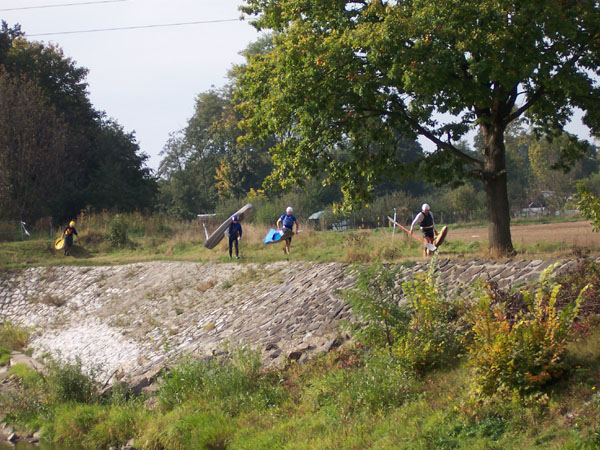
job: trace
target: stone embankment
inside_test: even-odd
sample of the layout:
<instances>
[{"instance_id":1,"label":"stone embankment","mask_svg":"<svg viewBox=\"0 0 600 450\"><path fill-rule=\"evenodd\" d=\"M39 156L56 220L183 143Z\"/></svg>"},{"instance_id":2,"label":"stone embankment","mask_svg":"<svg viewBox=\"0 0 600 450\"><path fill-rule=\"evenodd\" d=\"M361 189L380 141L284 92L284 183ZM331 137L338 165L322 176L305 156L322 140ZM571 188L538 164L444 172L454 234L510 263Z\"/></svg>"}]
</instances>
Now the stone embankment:
<instances>
[{"instance_id":1,"label":"stone embankment","mask_svg":"<svg viewBox=\"0 0 600 450\"><path fill-rule=\"evenodd\" d=\"M46 353L65 359L79 358L86 368L96 370L102 382L111 378L138 377L153 372L184 356L205 357L242 345L260 348L265 365L279 364L290 358L304 359L313 352L326 351L333 345L341 321L351 319L351 311L339 292L351 286L355 280L347 265L339 263L314 264L280 262L266 265L170 262L153 262L107 267L67 267L31 268L15 273L0 275L0 320L8 320L31 328L34 356L39 357ZM439 260L437 269L441 282L453 289L480 278L495 280L504 288L529 282L538 278L541 271L554 262L521 260L500 262ZM428 269L426 261L402 268L399 282ZM564 270L575 265L577 261L561 260L558 270Z\"/></svg>"}]
</instances>

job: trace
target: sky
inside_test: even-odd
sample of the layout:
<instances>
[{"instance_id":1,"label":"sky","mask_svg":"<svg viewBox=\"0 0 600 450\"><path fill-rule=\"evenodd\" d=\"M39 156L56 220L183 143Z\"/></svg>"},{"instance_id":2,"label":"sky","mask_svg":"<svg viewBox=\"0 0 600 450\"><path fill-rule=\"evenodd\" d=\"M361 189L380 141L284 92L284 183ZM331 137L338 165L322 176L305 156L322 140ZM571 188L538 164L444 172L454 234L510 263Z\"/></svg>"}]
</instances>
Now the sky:
<instances>
[{"instance_id":1,"label":"sky","mask_svg":"<svg viewBox=\"0 0 600 450\"><path fill-rule=\"evenodd\" d=\"M244 61L239 53L260 36L247 21L238 21L155 28L86 33L34 36L45 33L189 22L240 19L239 0L115 0L92 4L93 0L0 0L0 17L11 26L19 23L29 39L57 44L77 65L90 69L87 79L91 101L96 109L102 111L122 125L127 133L134 131L142 151L151 156L147 163L153 169L157 168L161 158L159 154L171 133L184 128L193 113L195 95L225 85L227 72L233 65ZM74 3L91 3L74 6L55 6ZM30 8L9 11L14 8Z\"/></svg>"}]
</instances>

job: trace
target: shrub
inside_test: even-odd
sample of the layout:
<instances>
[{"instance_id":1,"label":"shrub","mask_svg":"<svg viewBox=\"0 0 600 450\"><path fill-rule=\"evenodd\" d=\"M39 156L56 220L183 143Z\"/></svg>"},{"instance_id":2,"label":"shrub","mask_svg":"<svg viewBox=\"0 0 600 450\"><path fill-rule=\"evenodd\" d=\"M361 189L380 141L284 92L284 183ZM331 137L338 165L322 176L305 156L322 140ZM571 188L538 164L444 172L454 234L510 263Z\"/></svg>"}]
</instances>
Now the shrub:
<instances>
[{"instance_id":1,"label":"shrub","mask_svg":"<svg viewBox=\"0 0 600 450\"><path fill-rule=\"evenodd\" d=\"M519 313L515 319L510 318L506 313L503 302L494 304L488 292L484 290L471 316L473 339L470 349L470 360L473 370L473 377L476 394L524 397L535 393L551 380L559 377L565 369L563 356L574 321L578 314L583 294L586 288L582 289L577 298L568 304L559 312L556 305L560 285L550 281L552 267L544 271L540 279L540 284L535 293L523 291L523 299L528 309L525 313Z\"/></svg>"},{"instance_id":2,"label":"shrub","mask_svg":"<svg viewBox=\"0 0 600 450\"><path fill-rule=\"evenodd\" d=\"M345 295L346 299L352 305L354 312L361 318L361 323L354 326L353 334L361 343L371 346L392 348L399 336L405 333L409 317L407 308L399 304L402 292L396 284L400 268L396 267L377 265L373 265L365 269L358 270L356 283Z\"/></svg>"},{"instance_id":3,"label":"shrub","mask_svg":"<svg viewBox=\"0 0 600 450\"><path fill-rule=\"evenodd\" d=\"M433 258L427 274L419 275L413 280L402 284L405 294L409 300L410 314L410 320L404 334L399 337L393 348L393 352L403 369L417 374L423 374L433 369L446 366L455 362L463 349L465 336L467 331L466 324L462 318L462 302L457 298L450 298L435 276L435 271L437 264L437 258Z\"/></svg>"},{"instance_id":4,"label":"shrub","mask_svg":"<svg viewBox=\"0 0 600 450\"><path fill-rule=\"evenodd\" d=\"M79 448L83 446L85 448L107 448L107 446L102 446L103 443L113 444L118 442L104 435L101 440L95 440L96 436L93 434L93 430L99 426L106 420L107 410L98 404L88 404L66 403L58 405L53 413L53 420L44 431L44 436L46 440L50 440L67 448Z\"/></svg>"},{"instance_id":5,"label":"shrub","mask_svg":"<svg viewBox=\"0 0 600 450\"><path fill-rule=\"evenodd\" d=\"M116 214L110 223L109 228L109 232L108 239L112 247L121 248L126 244L128 240L127 235L127 225L124 218L121 214Z\"/></svg>"},{"instance_id":6,"label":"shrub","mask_svg":"<svg viewBox=\"0 0 600 450\"><path fill-rule=\"evenodd\" d=\"M9 351L19 351L26 347L29 335L28 330L17 325L11 324L13 323L7 320L0 324L0 341L5 349Z\"/></svg>"},{"instance_id":7,"label":"shrub","mask_svg":"<svg viewBox=\"0 0 600 450\"><path fill-rule=\"evenodd\" d=\"M7 414L8 420L22 423L26 423L34 419L39 414L45 410L45 405L43 393L44 385L43 387L44 380L39 373L23 364L17 364L9 368L9 374L19 380L20 389L16 390L9 390L0 396L0 411Z\"/></svg>"},{"instance_id":8,"label":"shrub","mask_svg":"<svg viewBox=\"0 0 600 450\"><path fill-rule=\"evenodd\" d=\"M46 378L49 391L56 401L63 402L74 402L87 403L96 399L98 394L98 387L97 383L91 375L84 373L82 366L81 360L77 359L73 362L59 363L52 360L48 366L48 374Z\"/></svg>"},{"instance_id":9,"label":"shrub","mask_svg":"<svg viewBox=\"0 0 600 450\"><path fill-rule=\"evenodd\" d=\"M600 265L593 260L585 259L581 259L575 268L556 277L556 281L562 286L557 298L556 306L560 308L577 298L582 289L586 286L590 286L586 290L582 297L580 309L580 314L588 315L600 313Z\"/></svg>"},{"instance_id":10,"label":"shrub","mask_svg":"<svg viewBox=\"0 0 600 450\"><path fill-rule=\"evenodd\" d=\"M11 357L11 351L7 349L4 347L0 346L0 367L7 365L10 361Z\"/></svg>"}]
</instances>

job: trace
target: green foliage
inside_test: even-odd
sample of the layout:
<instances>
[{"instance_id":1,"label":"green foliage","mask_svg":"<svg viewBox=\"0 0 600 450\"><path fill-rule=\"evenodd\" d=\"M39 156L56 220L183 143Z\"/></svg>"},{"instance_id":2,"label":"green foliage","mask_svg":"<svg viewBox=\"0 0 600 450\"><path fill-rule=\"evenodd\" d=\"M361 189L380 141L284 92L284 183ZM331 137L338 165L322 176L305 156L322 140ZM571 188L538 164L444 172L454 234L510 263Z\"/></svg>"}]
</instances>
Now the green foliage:
<instances>
[{"instance_id":1,"label":"green foliage","mask_svg":"<svg viewBox=\"0 0 600 450\"><path fill-rule=\"evenodd\" d=\"M51 359L48 364L44 373L38 372L22 364L18 364L10 368L10 374L16 377L20 384L20 389L16 391L10 391L0 398L0 406L9 416L12 420L32 428L39 428L39 420L46 419L53 414L53 410L59 403L94 403L98 398L98 386L91 376L83 372L80 360L71 363L60 363Z\"/></svg>"},{"instance_id":2,"label":"green foliage","mask_svg":"<svg viewBox=\"0 0 600 450\"><path fill-rule=\"evenodd\" d=\"M416 383L402 374L398 369L397 360L387 352L379 352L375 351L370 354L361 355L355 367L350 370L331 370L324 374L320 379L316 380L307 393L307 397L317 408L332 408L344 415L356 413L364 409L375 413L400 406L407 400L415 396L417 391ZM339 355L341 360L351 357L352 353Z\"/></svg>"},{"instance_id":3,"label":"green foliage","mask_svg":"<svg viewBox=\"0 0 600 450\"><path fill-rule=\"evenodd\" d=\"M596 148L586 142L582 142L572 135L565 133L556 137L549 137L545 136L535 140L530 137L528 151L533 178L532 186L538 192L549 189L550 193L544 200L545 204L553 211L564 209L573 194L576 181L581 179L596 171L598 167L598 163L596 159ZM567 158L568 162L563 161L562 158Z\"/></svg>"},{"instance_id":4,"label":"green foliage","mask_svg":"<svg viewBox=\"0 0 600 450\"><path fill-rule=\"evenodd\" d=\"M577 207L581 212L582 216L592 221L593 228L596 232L600 231L600 197L593 194L587 189L583 183L577 184Z\"/></svg>"},{"instance_id":5,"label":"green foliage","mask_svg":"<svg viewBox=\"0 0 600 450\"><path fill-rule=\"evenodd\" d=\"M485 212L485 194L482 190L476 191L472 184L466 184L453 189L448 190L439 200L436 209L436 219L439 220L438 210L443 210L447 212L451 212L455 220L466 222L474 216L474 218L483 217Z\"/></svg>"},{"instance_id":6,"label":"green foliage","mask_svg":"<svg viewBox=\"0 0 600 450\"><path fill-rule=\"evenodd\" d=\"M402 284L405 294L409 301L410 309L410 320L405 332L394 345L393 352L397 359L400 366L405 370L419 374L423 374L437 368L446 368L456 363L458 357L463 349L467 327L463 319L463 306L459 298L452 298L447 295L434 273L437 267L437 257L434 257L426 274L419 275L413 280Z\"/></svg>"},{"instance_id":7,"label":"green foliage","mask_svg":"<svg viewBox=\"0 0 600 450\"><path fill-rule=\"evenodd\" d=\"M88 403L97 399L99 386L94 380L94 373L90 374L84 372L81 361L78 357L75 361L60 363L52 360L48 367L48 372L46 379L50 390L56 401L61 402L73 402Z\"/></svg>"},{"instance_id":8,"label":"green foliage","mask_svg":"<svg viewBox=\"0 0 600 450\"><path fill-rule=\"evenodd\" d=\"M122 248L128 242L127 231L127 225L124 218L121 214L116 214L109 224L109 232L108 239L111 245L116 248Z\"/></svg>"},{"instance_id":9,"label":"green foliage","mask_svg":"<svg viewBox=\"0 0 600 450\"><path fill-rule=\"evenodd\" d=\"M239 349L232 358L221 359L214 359L210 361L188 361L184 362L166 374L160 388L159 395L160 405L167 410L171 410L191 397L196 397L211 401L227 399L225 410L231 413L237 413L252 406L266 408L276 405L283 399L283 393L277 387L278 380L273 378L268 374L263 374L260 369L260 356L258 352L249 350Z\"/></svg>"},{"instance_id":10,"label":"green foliage","mask_svg":"<svg viewBox=\"0 0 600 450\"><path fill-rule=\"evenodd\" d=\"M362 323L356 326L353 333L356 338L367 345L379 347L385 346L390 350L400 335L405 334L409 318L409 313L406 307L399 305L402 293L398 286L398 275L400 268L396 267L377 265L375 264L365 268L359 268L355 285L346 294L346 299L352 306L354 311L360 318Z\"/></svg>"},{"instance_id":11,"label":"green foliage","mask_svg":"<svg viewBox=\"0 0 600 450\"><path fill-rule=\"evenodd\" d=\"M216 450L227 449L236 431L236 427L229 416L215 407L211 410L200 409L195 405L189 404L178 410L170 412L152 423L145 429L140 437L139 441L142 448L171 449L212 449Z\"/></svg>"},{"instance_id":12,"label":"green foliage","mask_svg":"<svg viewBox=\"0 0 600 450\"><path fill-rule=\"evenodd\" d=\"M29 336L29 331L25 328L14 324L7 319L0 324L0 342L2 343L2 347L8 351L21 351L25 347L26 347Z\"/></svg>"},{"instance_id":13,"label":"green foliage","mask_svg":"<svg viewBox=\"0 0 600 450\"><path fill-rule=\"evenodd\" d=\"M584 288L576 299L566 305L559 311L556 306L560 285L550 281L551 268L544 271L540 279L540 285L534 293L523 291L524 300L528 311L519 313L513 318L507 313L506 304L493 302L493 293L483 292L471 316L473 340L470 350L470 357L476 394L480 395L505 397L535 395L542 387L563 374L567 367L564 358L565 350L574 321L578 315Z\"/></svg>"},{"instance_id":14,"label":"green foliage","mask_svg":"<svg viewBox=\"0 0 600 450\"><path fill-rule=\"evenodd\" d=\"M5 366L10 362L11 356L11 351L7 349L4 347L0 346L0 368L1 366Z\"/></svg>"},{"instance_id":15,"label":"green foliage","mask_svg":"<svg viewBox=\"0 0 600 450\"><path fill-rule=\"evenodd\" d=\"M16 391L9 391L0 396L0 409L5 412L10 420L21 423L28 423L36 420L40 414L46 413L45 389L43 377L37 372L23 364L18 364L10 367L9 374L15 377L20 382L20 390Z\"/></svg>"},{"instance_id":16,"label":"green foliage","mask_svg":"<svg viewBox=\"0 0 600 450\"><path fill-rule=\"evenodd\" d=\"M27 220L49 215L52 211L52 203L49 193L56 195L64 194L64 187L66 180L65 162L68 157L68 129L55 110L48 102L39 86L29 80L13 77L3 71L0 74L0 90L4 93L0 99L0 167L0 218ZM45 148L41 153L39 147Z\"/></svg>"},{"instance_id":17,"label":"green foliage","mask_svg":"<svg viewBox=\"0 0 600 450\"><path fill-rule=\"evenodd\" d=\"M463 348L463 341L467 326L461 318L463 304L457 299L449 298L435 276L438 258L434 258L427 273L408 282L402 283L402 290L397 286L399 267L394 268L377 265L370 266L359 273L354 288L347 293L346 297L361 320L353 334L362 342L373 347L387 347L394 356L396 363L403 371L420 374L455 363L458 356ZM399 304L403 296L407 298L406 302Z\"/></svg>"}]
</instances>

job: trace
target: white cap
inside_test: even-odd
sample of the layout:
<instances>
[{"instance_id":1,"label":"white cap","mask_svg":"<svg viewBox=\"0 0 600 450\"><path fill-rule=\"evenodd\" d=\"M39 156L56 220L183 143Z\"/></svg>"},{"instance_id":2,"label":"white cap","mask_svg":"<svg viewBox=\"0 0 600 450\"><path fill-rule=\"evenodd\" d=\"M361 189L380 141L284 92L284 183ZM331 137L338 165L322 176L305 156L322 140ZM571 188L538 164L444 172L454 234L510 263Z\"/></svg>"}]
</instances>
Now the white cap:
<instances>
[{"instance_id":1,"label":"white cap","mask_svg":"<svg viewBox=\"0 0 600 450\"><path fill-rule=\"evenodd\" d=\"M289 205L286 209L286 213L290 213L293 212L293 208L290 206Z\"/></svg>"},{"instance_id":2,"label":"white cap","mask_svg":"<svg viewBox=\"0 0 600 450\"><path fill-rule=\"evenodd\" d=\"M426 203L425 202L422 206L422 211L430 210L430 206Z\"/></svg>"}]
</instances>

